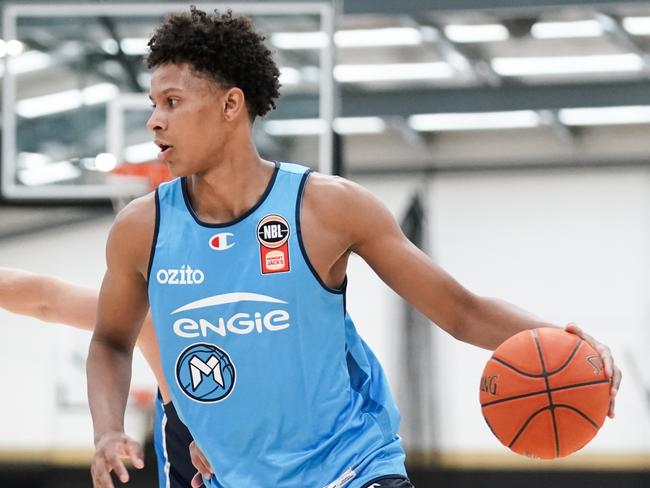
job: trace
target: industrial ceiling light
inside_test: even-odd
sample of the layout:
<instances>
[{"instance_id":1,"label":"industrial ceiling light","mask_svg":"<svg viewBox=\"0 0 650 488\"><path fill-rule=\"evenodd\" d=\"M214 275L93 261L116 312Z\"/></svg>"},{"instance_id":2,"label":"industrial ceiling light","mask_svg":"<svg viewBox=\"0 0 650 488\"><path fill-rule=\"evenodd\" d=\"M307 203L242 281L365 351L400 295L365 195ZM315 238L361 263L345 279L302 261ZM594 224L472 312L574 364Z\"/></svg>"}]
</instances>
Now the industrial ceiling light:
<instances>
[{"instance_id":1,"label":"industrial ceiling light","mask_svg":"<svg viewBox=\"0 0 650 488\"><path fill-rule=\"evenodd\" d=\"M334 77L337 81L342 83L419 80L434 79L449 79L454 77L454 70L448 63L442 62L431 62L429 63L409 63L387 64L361 64L337 65L334 69Z\"/></svg>"},{"instance_id":2,"label":"industrial ceiling light","mask_svg":"<svg viewBox=\"0 0 650 488\"><path fill-rule=\"evenodd\" d=\"M14 57L9 57L8 62L10 72L15 75L33 72L48 68L54 64L53 58L48 54L39 51L31 50L22 53ZM4 76L5 65L6 64L0 63L0 76Z\"/></svg>"},{"instance_id":3,"label":"industrial ceiling light","mask_svg":"<svg viewBox=\"0 0 650 488\"><path fill-rule=\"evenodd\" d=\"M495 42L508 40L510 36L509 30L502 24L463 25L458 24L450 24L444 27L445 36L452 41L458 43L472 43Z\"/></svg>"},{"instance_id":4,"label":"industrial ceiling light","mask_svg":"<svg viewBox=\"0 0 650 488\"><path fill-rule=\"evenodd\" d=\"M334 120L333 125L334 131L342 135L365 134L376 134L383 133L386 129L386 123L381 117L339 117Z\"/></svg>"},{"instance_id":5,"label":"industrial ceiling light","mask_svg":"<svg viewBox=\"0 0 650 488\"><path fill-rule=\"evenodd\" d=\"M558 39L581 38L588 38L599 37L603 35L604 31L601 23L596 20L581 20L583 21L559 22L538 22L533 25L531 29L531 35L537 39Z\"/></svg>"},{"instance_id":6,"label":"industrial ceiling light","mask_svg":"<svg viewBox=\"0 0 650 488\"><path fill-rule=\"evenodd\" d=\"M564 124L570 126L591 126L614 125L639 124L645 124L650 123L650 106L620 106L614 107L577 108L565 109L560 110L558 114L559 120Z\"/></svg>"},{"instance_id":7,"label":"industrial ceiling light","mask_svg":"<svg viewBox=\"0 0 650 488\"><path fill-rule=\"evenodd\" d=\"M408 119L408 123L411 128L418 131L454 131L477 130L509 129L532 128L539 126L540 122L538 112L525 110L523 111L485 112L473 113L455 113L421 114L410 116Z\"/></svg>"},{"instance_id":8,"label":"industrial ceiling light","mask_svg":"<svg viewBox=\"0 0 650 488\"><path fill-rule=\"evenodd\" d=\"M395 46L418 45L422 43L423 37L420 30L412 27L399 27L397 28L365 29L349 30L343 30L335 32L334 37L335 44L339 47L343 48L364 47L389 46Z\"/></svg>"},{"instance_id":9,"label":"industrial ceiling light","mask_svg":"<svg viewBox=\"0 0 650 488\"><path fill-rule=\"evenodd\" d=\"M326 122L322 119L286 119L282 120L274 120L265 122L264 127L267 133L276 136L293 136L318 135L324 132L327 128ZM377 134L386 131L386 123L381 117L338 117L333 122L333 130L339 134L343 135L364 134Z\"/></svg>"},{"instance_id":10,"label":"industrial ceiling light","mask_svg":"<svg viewBox=\"0 0 650 488\"><path fill-rule=\"evenodd\" d=\"M280 33L276 33L271 35L270 41L276 48L286 50L312 50L326 48L329 42L326 32L317 31L319 32L296 32L292 33L288 32Z\"/></svg>"},{"instance_id":11,"label":"industrial ceiling light","mask_svg":"<svg viewBox=\"0 0 650 488\"><path fill-rule=\"evenodd\" d=\"M627 17L623 19L623 26L630 34L634 35L643 36L650 35L650 17Z\"/></svg>"},{"instance_id":12,"label":"industrial ceiling light","mask_svg":"<svg viewBox=\"0 0 650 488\"><path fill-rule=\"evenodd\" d=\"M334 33L334 42L339 48L381 47L415 45L421 44L424 40L431 41L434 36L429 31L410 27L389 27L391 28L368 29L341 30ZM309 50L325 48L328 44L327 33L318 31L316 32L281 32L271 35L271 42L277 49L294 50Z\"/></svg>"},{"instance_id":13,"label":"industrial ceiling light","mask_svg":"<svg viewBox=\"0 0 650 488\"><path fill-rule=\"evenodd\" d=\"M119 92L119 87L110 83L101 83L96 85L92 85L81 90L73 89L17 101L15 107L17 114L25 118L34 118L76 109L84 105L93 105L106 102L115 97Z\"/></svg>"},{"instance_id":14,"label":"industrial ceiling light","mask_svg":"<svg viewBox=\"0 0 650 488\"><path fill-rule=\"evenodd\" d=\"M494 58L491 63L495 72L502 76L535 76L596 73L631 72L641 71L644 67L644 62L638 54L628 54L571 56L525 57L506 57Z\"/></svg>"}]
</instances>

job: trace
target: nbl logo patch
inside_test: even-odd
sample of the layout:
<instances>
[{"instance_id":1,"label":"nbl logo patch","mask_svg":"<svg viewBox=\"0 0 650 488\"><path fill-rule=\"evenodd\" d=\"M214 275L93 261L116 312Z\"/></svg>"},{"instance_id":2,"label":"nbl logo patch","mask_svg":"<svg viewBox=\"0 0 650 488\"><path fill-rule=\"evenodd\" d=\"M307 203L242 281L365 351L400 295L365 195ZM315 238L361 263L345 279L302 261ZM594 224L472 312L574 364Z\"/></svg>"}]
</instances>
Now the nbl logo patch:
<instances>
[{"instance_id":1,"label":"nbl logo patch","mask_svg":"<svg viewBox=\"0 0 650 488\"><path fill-rule=\"evenodd\" d=\"M205 403L213 403L221 401L229 396L235 385L236 376L235 367L229 355L223 350L213 344L197 343L186 348L179 356L176 363L176 375L177 383L186 396L195 401Z\"/></svg>"},{"instance_id":2,"label":"nbl logo patch","mask_svg":"<svg viewBox=\"0 0 650 488\"><path fill-rule=\"evenodd\" d=\"M259 222L257 228L257 237L260 244L260 255L262 274L268 274L290 271L289 250L289 243L290 229L289 225L285 219L278 215L268 215Z\"/></svg>"}]
</instances>

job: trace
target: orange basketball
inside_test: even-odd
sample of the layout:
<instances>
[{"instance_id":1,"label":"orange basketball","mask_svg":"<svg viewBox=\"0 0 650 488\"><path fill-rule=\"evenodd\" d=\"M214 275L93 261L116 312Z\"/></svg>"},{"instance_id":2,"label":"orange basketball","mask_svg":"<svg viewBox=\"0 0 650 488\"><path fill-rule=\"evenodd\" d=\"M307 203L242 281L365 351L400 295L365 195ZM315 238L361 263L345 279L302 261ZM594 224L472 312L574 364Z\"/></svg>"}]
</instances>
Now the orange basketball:
<instances>
[{"instance_id":1,"label":"orange basketball","mask_svg":"<svg viewBox=\"0 0 650 488\"><path fill-rule=\"evenodd\" d=\"M483 415L488 425L500 442L515 452L533 458L549 459L566 456L582 448L593 438L603 423L608 411L610 383L606 376L600 356L590 345L575 335L560 329L550 328L540 328L521 332L508 339L496 349L484 369L480 387L480 400Z\"/></svg>"}]
</instances>

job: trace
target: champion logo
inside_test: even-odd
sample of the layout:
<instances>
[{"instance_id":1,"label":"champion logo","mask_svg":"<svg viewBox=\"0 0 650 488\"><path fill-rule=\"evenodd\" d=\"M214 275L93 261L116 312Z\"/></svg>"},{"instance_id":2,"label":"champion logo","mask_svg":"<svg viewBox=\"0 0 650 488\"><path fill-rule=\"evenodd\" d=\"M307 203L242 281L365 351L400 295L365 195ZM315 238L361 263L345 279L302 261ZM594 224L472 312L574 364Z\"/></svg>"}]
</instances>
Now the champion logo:
<instances>
[{"instance_id":1,"label":"champion logo","mask_svg":"<svg viewBox=\"0 0 650 488\"><path fill-rule=\"evenodd\" d=\"M215 235L210 238L209 243L210 247L214 250L221 251L226 250L234 246L236 244L233 241L234 234L226 232L227 233L220 233Z\"/></svg>"}]
</instances>

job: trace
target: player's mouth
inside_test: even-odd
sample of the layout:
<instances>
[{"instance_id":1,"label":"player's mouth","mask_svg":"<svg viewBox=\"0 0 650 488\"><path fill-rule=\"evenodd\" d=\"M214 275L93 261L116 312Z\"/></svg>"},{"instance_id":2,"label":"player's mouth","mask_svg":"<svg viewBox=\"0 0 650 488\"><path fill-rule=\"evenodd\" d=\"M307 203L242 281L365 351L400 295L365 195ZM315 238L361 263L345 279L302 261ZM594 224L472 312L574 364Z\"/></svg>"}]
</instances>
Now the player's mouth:
<instances>
[{"instance_id":1,"label":"player's mouth","mask_svg":"<svg viewBox=\"0 0 650 488\"><path fill-rule=\"evenodd\" d=\"M170 154L172 149L174 147L161 141L155 141L155 143L160 149L160 151L158 155L158 159L162 160L166 160Z\"/></svg>"}]
</instances>

